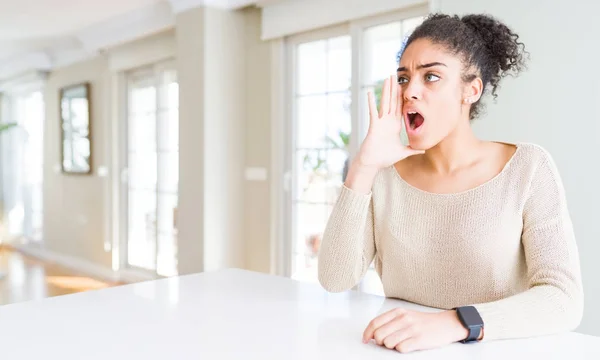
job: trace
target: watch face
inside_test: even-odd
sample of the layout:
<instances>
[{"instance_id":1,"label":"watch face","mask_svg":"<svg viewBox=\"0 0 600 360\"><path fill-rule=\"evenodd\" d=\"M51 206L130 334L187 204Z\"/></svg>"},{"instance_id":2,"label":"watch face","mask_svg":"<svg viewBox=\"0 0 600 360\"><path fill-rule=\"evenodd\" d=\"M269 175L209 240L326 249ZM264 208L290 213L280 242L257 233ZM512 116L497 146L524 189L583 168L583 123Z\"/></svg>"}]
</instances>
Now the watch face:
<instances>
[{"instance_id":1,"label":"watch face","mask_svg":"<svg viewBox=\"0 0 600 360\"><path fill-rule=\"evenodd\" d=\"M466 325L470 327L475 326L481 326L483 325L483 321L479 314L475 308L476 307L468 306L466 307L460 308L460 312L463 319Z\"/></svg>"}]
</instances>

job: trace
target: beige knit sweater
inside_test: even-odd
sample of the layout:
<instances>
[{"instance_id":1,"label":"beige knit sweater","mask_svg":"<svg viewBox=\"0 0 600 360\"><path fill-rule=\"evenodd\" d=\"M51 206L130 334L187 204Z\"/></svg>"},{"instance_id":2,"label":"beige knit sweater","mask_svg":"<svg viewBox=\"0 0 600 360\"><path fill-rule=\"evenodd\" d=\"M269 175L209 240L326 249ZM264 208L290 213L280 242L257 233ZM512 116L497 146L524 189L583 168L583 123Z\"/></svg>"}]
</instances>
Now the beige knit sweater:
<instances>
[{"instance_id":1,"label":"beige knit sweater","mask_svg":"<svg viewBox=\"0 0 600 360\"><path fill-rule=\"evenodd\" d=\"M580 324L583 308L583 299L578 250L560 176L550 155L538 145L521 143L511 159L497 176L481 185L463 192L450 194L435 194L418 189L403 180L393 166L379 171L370 194L365 195L344 187L330 216L323 238L318 260L319 280L324 288L332 292L345 291L358 284L373 260L387 296L441 309L467 305L475 305L484 321L485 340L534 336L572 330Z\"/></svg>"}]
</instances>

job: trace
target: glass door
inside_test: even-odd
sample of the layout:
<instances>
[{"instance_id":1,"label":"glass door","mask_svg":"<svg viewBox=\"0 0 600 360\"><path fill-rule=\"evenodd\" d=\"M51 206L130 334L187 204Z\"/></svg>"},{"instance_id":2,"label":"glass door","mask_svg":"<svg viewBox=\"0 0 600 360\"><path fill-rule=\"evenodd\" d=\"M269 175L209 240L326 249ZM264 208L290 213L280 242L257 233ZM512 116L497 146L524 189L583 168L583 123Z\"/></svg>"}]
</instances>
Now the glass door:
<instances>
[{"instance_id":1,"label":"glass door","mask_svg":"<svg viewBox=\"0 0 600 360\"><path fill-rule=\"evenodd\" d=\"M291 189L287 197L291 211L289 224L291 232L291 278L313 282L317 281L317 255L323 231L344 179L350 152L351 114L351 104L352 44L350 35L340 34L293 44L291 57L294 62L293 111L292 109L293 127L291 131Z\"/></svg>"},{"instance_id":2,"label":"glass door","mask_svg":"<svg viewBox=\"0 0 600 360\"><path fill-rule=\"evenodd\" d=\"M2 135L2 183L4 214L7 226L6 233L10 236L23 236L26 242L42 243L43 237L43 153L44 125L45 112L43 95L41 91L33 91L3 95L2 102L4 118L9 122L18 124L18 128L13 128Z\"/></svg>"},{"instance_id":3,"label":"glass door","mask_svg":"<svg viewBox=\"0 0 600 360\"><path fill-rule=\"evenodd\" d=\"M128 267L149 271L161 276L177 276L177 225L175 221L178 201L179 157L179 145L178 86L176 72L173 62L169 62L130 73L127 77L127 143L125 191L126 195L125 214L126 258L126 263Z\"/></svg>"},{"instance_id":4,"label":"glass door","mask_svg":"<svg viewBox=\"0 0 600 360\"><path fill-rule=\"evenodd\" d=\"M288 113L291 120L286 131L286 178L289 182L285 186L286 232L285 245L288 258L284 259L287 275L302 281L318 282L317 255L325 227L347 173L352 157L356 154L369 126L367 91L373 91L379 104L383 80L396 72L398 66L397 57L403 40L423 19L426 9L419 8L412 11L372 18L338 27L288 38L288 66L291 76L288 98L291 105ZM374 293L382 294L381 283L373 266L357 288Z\"/></svg>"}]
</instances>

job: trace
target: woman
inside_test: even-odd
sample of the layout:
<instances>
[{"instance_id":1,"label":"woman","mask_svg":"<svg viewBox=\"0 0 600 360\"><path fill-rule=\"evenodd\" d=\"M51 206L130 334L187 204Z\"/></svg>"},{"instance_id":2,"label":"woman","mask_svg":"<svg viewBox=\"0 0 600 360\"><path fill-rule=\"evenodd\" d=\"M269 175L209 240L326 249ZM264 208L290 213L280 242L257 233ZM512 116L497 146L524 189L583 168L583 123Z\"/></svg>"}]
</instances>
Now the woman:
<instances>
[{"instance_id":1,"label":"woman","mask_svg":"<svg viewBox=\"0 0 600 360\"><path fill-rule=\"evenodd\" d=\"M480 112L481 96L490 88L494 97L500 80L509 73L517 73L524 67L524 52L516 34L495 18L485 15L454 16L430 15L410 36L400 57L396 85L392 77L385 82L380 107L376 108L373 94L369 94L370 124L368 134L352 164L338 200L327 224L319 254L319 281L330 292L346 291L359 283L373 260L387 296L441 309L440 313L425 313L396 309L377 316L365 329L363 339L403 352L434 348L450 343L535 336L573 330L581 322L583 299L578 251L561 179L551 156L541 146L525 143L512 144L479 140L469 124ZM399 141L403 120L411 146L405 147Z\"/></svg>"}]
</instances>

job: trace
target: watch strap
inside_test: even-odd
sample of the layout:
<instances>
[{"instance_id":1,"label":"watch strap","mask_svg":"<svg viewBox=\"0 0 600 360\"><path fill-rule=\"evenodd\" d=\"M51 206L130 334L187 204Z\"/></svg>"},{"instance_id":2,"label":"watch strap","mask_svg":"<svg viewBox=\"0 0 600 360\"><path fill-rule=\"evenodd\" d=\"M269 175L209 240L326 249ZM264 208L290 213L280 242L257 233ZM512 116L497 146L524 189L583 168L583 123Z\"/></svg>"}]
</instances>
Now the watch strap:
<instances>
[{"instance_id":1,"label":"watch strap","mask_svg":"<svg viewBox=\"0 0 600 360\"><path fill-rule=\"evenodd\" d=\"M457 313L459 319L464 328L468 330L468 334L467 338L459 341L462 343L471 343L478 342L481 334L483 330L483 324L471 325L467 324L465 320L461 311L461 307L456 307L458 308L453 308ZM467 307L472 309L472 306Z\"/></svg>"},{"instance_id":2,"label":"watch strap","mask_svg":"<svg viewBox=\"0 0 600 360\"><path fill-rule=\"evenodd\" d=\"M479 337L481 333L482 328L480 327L471 327L473 328L466 327L469 332L467 338L460 341L462 343L468 343L477 342Z\"/></svg>"}]
</instances>

